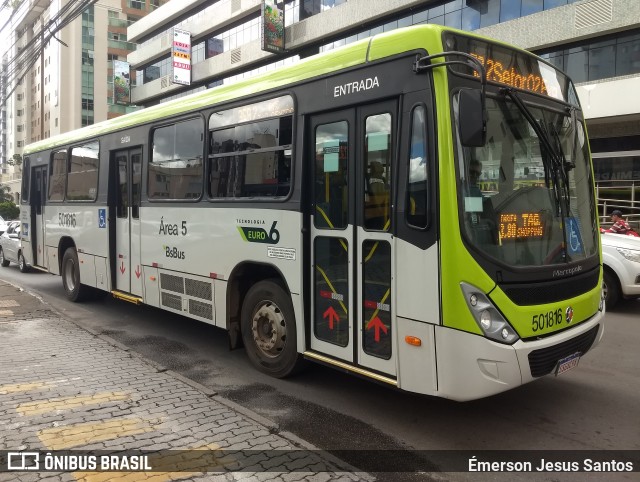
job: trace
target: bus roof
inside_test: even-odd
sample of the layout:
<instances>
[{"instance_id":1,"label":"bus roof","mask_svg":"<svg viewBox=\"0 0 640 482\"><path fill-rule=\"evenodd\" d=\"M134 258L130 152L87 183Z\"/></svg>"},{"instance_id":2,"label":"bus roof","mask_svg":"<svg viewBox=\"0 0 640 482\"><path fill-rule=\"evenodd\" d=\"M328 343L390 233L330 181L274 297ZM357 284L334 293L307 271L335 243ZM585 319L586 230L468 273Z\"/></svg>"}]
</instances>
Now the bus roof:
<instances>
[{"instance_id":1,"label":"bus roof","mask_svg":"<svg viewBox=\"0 0 640 482\"><path fill-rule=\"evenodd\" d=\"M482 37L442 26L429 24L398 29L376 35L330 51L315 55L289 66L240 81L232 84L219 86L150 107L138 110L128 114L65 133L30 144L24 148L24 155L76 142L176 115L184 114L192 111L246 96L268 91L288 85L401 53L418 49L425 49L431 54L442 51L442 32L450 31L482 39ZM532 55L518 48L514 49ZM502 44L510 48L514 47Z\"/></svg>"}]
</instances>

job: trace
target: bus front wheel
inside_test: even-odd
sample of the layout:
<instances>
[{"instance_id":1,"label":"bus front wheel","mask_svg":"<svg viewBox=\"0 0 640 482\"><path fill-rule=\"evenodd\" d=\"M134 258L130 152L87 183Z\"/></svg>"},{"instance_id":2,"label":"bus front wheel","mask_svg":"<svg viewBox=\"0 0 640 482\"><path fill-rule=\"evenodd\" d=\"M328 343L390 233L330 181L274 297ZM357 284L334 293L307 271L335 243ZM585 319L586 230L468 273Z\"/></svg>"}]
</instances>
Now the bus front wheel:
<instances>
[{"instance_id":1,"label":"bus front wheel","mask_svg":"<svg viewBox=\"0 0 640 482\"><path fill-rule=\"evenodd\" d=\"M252 364L261 371L276 378L283 378L293 374L301 367L296 346L296 322L291 298L279 282L274 280L266 280L257 283L250 289L245 297L242 307L242 313L241 330L246 352Z\"/></svg>"},{"instance_id":2,"label":"bus front wheel","mask_svg":"<svg viewBox=\"0 0 640 482\"><path fill-rule=\"evenodd\" d=\"M65 252L63 258L61 271L64 290L68 299L74 302L79 302L86 298L88 291L88 287L81 284L80 279L80 271L77 253L75 248L68 248Z\"/></svg>"},{"instance_id":3,"label":"bus front wheel","mask_svg":"<svg viewBox=\"0 0 640 482\"><path fill-rule=\"evenodd\" d=\"M617 304L621 297L621 291L618 279L615 275L607 269L605 269L603 275L603 292L607 310L608 309L611 309Z\"/></svg>"}]
</instances>

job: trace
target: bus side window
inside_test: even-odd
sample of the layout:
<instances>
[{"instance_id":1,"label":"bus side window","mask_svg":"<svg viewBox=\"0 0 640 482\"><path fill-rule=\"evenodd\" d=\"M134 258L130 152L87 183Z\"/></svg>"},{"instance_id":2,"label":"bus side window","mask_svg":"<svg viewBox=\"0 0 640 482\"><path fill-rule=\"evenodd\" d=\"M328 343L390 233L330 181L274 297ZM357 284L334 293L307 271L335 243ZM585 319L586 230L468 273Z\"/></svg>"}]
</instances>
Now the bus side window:
<instances>
[{"instance_id":1,"label":"bus side window","mask_svg":"<svg viewBox=\"0 0 640 482\"><path fill-rule=\"evenodd\" d=\"M48 200L53 201L62 201L64 197L66 182L67 156L66 150L62 150L52 153L51 162L50 160L48 191Z\"/></svg>"},{"instance_id":2,"label":"bus side window","mask_svg":"<svg viewBox=\"0 0 640 482\"><path fill-rule=\"evenodd\" d=\"M315 194L316 212L314 218L314 223L317 228L343 229L347 227L348 221L348 179L349 127L347 121L338 121L333 123L317 125L315 135Z\"/></svg>"},{"instance_id":3,"label":"bus side window","mask_svg":"<svg viewBox=\"0 0 640 482\"><path fill-rule=\"evenodd\" d=\"M201 117L186 120L153 129L152 158L148 166L147 192L149 199L158 200L199 200L202 194L203 175L204 127Z\"/></svg>"},{"instance_id":4,"label":"bus side window","mask_svg":"<svg viewBox=\"0 0 640 482\"><path fill-rule=\"evenodd\" d=\"M412 116L411 145L409 159L409 170L407 196L407 208L406 215L407 223L412 226L423 229L427 227L428 223L428 170L426 129L425 114L425 106L418 106L414 108Z\"/></svg>"},{"instance_id":5,"label":"bus side window","mask_svg":"<svg viewBox=\"0 0 640 482\"><path fill-rule=\"evenodd\" d=\"M71 148L71 155L68 159L68 166L66 190L66 199L74 201L95 201L97 197L98 169L99 169L99 143L95 141Z\"/></svg>"},{"instance_id":6,"label":"bus side window","mask_svg":"<svg viewBox=\"0 0 640 482\"><path fill-rule=\"evenodd\" d=\"M365 126L365 182L364 225L365 229L370 230L388 231L391 225L390 208L391 143L392 136L391 125L392 118L390 113L385 113L367 117Z\"/></svg>"}]
</instances>

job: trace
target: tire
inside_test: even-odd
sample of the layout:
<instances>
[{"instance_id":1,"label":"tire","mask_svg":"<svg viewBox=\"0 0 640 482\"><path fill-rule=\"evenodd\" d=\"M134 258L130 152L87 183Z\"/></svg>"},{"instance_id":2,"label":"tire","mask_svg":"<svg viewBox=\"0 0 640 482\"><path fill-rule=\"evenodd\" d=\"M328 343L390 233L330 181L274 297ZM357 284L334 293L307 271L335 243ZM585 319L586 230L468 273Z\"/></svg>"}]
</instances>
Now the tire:
<instances>
[{"instance_id":1,"label":"tire","mask_svg":"<svg viewBox=\"0 0 640 482\"><path fill-rule=\"evenodd\" d=\"M619 283L616 275L607 269L608 270L604 270L603 277L603 283L604 297L607 309L611 309L617 304L620 299L621 295L621 291Z\"/></svg>"},{"instance_id":2,"label":"tire","mask_svg":"<svg viewBox=\"0 0 640 482\"><path fill-rule=\"evenodd\" d=\"M87 298L89 291L89 287L82 285L80 281L79 263L77 253L75 248L68 248L64 253L61 272L64 290L68 299L74 302L80 302Z\"/></svg>"},{"instance_id":3,"label":"tire","mask_svg":"<svg viewBox=\"0 0 640 482\"><path fill-rule=\"evenodd\" d=\"M22 273L26 273L30 271L30 269L25 260L22 251L19 251L18 256L18 262L19 268Z\"/></svg>"},{"instance_id":4,"label":"tire","mask_svg":"<svg viewBox=\"0 0 640 482\"><path fill-rule=\"evenodd\" d=\"M279 282L274 280L266 280L256 283L246 294L242 307L241 322L242 337L249 360L260 371L276 378L284 378L297 372L302 366L298 356L296 342L297 338L296 329L296 322L291 298Z\"/></svg>"},{"instance_id":5,"label":"tire","mask_svg":"<svg viewBox=\"0 0 640 482\"><path fill-rule=\"evenodd\" d=\"M0 265L3 267L8 267L10 263L5 257L4 254L2 247L0 247Z\"/></svg>"}]
</instances>

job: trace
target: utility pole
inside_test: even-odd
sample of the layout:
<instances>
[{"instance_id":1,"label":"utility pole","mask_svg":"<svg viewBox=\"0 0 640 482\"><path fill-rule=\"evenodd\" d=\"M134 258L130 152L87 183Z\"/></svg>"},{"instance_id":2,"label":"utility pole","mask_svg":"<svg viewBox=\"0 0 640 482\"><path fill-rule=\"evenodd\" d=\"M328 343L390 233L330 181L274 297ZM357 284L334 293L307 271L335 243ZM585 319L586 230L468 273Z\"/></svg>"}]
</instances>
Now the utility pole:
<instances>
[{"instance_id":1,"label":"utility pole","mask_svg":"<svg viewBox=\"0 0 640 482\"><path fill-rule=\"evenodd\" d=\"M41 36L40 45L40 71L41 75L40 78L41 82L40 87L41 87L40 94L40 117L41 133L40 140L44 139L44 98L45 94L44 73L44 57L45 53L44 36L44 18L42 18L40 23L41 25L40 38Z\"/></svg>"}]
</instances>

